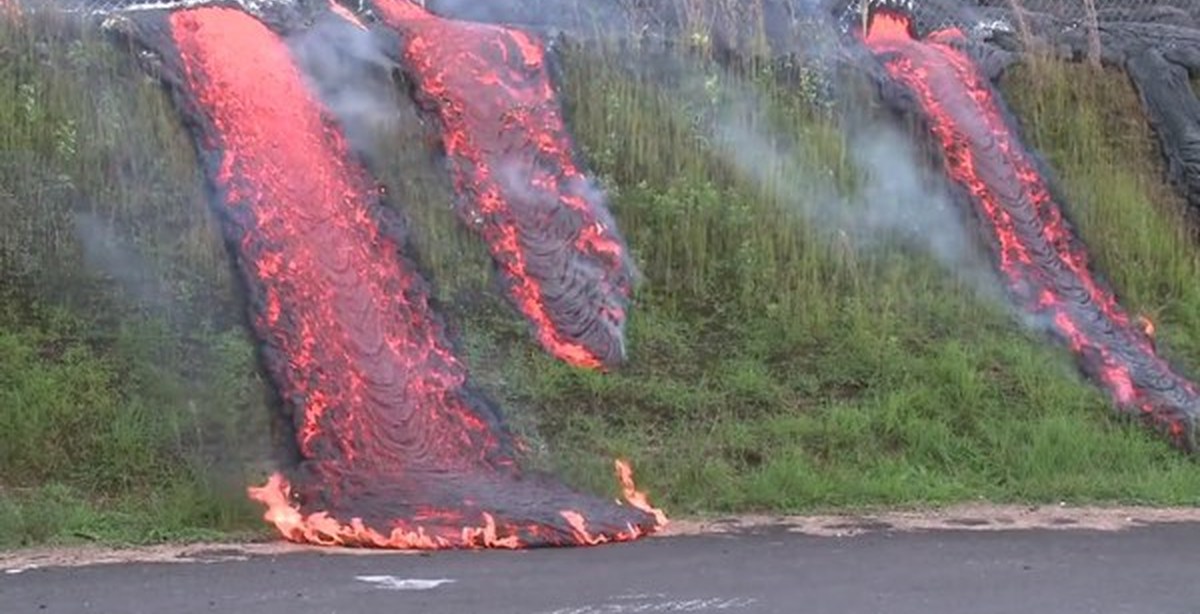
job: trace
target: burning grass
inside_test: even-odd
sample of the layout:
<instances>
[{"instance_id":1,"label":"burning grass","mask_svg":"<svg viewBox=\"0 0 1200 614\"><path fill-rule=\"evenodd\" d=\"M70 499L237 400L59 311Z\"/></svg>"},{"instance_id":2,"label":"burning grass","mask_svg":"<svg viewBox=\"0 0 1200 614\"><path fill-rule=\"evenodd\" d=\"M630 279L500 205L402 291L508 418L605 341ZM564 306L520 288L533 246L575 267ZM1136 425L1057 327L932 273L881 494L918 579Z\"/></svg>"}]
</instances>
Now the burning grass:
<instances>
[{"instance_id":1,"label":"burning grass","mask_svg":"<svg viewBox=\"0 0 1200 614\"><path fill-rule=\"evenodd\" d=\"M531 446L533 463L559 469L578 486L616 496L611 458L630 457L642 487L671 514L759 510L792 512L828 507L957 502L981 497L992 501L1198 503L1200 469L1142 428L1112 417L1108 400L1077 376L1066 354L1023 330L1003 308L977 293L977 278L952 273L892 236L865 242L808 222L830 183L855 191L859 174L836 125L812 108L809 90L780 91L763 68L749 78L767 104L745 120L805 147L751 181L718 148L709 122L729 107L727 78L705 64L697 81L675 85L626 75L615 56L574 51L568 58L564 93L569 123L613 196L612 208L643 276L628 321L629 365L609 375L578 371L548 358L490 283L487 249L453 218L451 181L426 149L393 145L431 141L410 103L395 91L398 114L372 132L373 165L414 220L412 239L475 376ZM32 152L0 166L0 208L9 222L0 228L0 346L0 545L81 538L134 541L201 536L205 531L259 527L256 509L212 477L267 459L266 397L241 320L225 254L208 215L192 148L157 86L121 62L108 44L55 42L36 52L29 33L0 30L0 113L0 140L5 151ZM1070 211L1101 270L1133 313L1144 313L1156 324L1160 349L1194 375L1200 367L1198 254L1161 172L1132 91L1122 76L1050 64L1014 71L1003 88L1033 144L1048 155L1074 208ZM76 229L79 211L113 231L86 254ZM97 254L135 254L138 265L96 270Z\"/></svg>"}]
</instances>

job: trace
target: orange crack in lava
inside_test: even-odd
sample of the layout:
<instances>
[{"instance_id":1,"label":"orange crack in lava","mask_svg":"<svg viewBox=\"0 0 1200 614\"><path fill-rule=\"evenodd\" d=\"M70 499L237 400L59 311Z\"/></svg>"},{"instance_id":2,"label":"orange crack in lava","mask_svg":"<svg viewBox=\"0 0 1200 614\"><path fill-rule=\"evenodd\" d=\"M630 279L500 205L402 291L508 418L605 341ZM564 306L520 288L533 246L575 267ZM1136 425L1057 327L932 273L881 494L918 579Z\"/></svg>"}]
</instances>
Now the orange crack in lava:
<instances>
[{"instance_id":1,"label":"orange crack in lava","mask_svg":"<svg viewBox=\"0 0 1200 614\"><path fill-rule=\"evenodd\" d=\"M133 20L161 20L137 31L170 40L151 40L183 78L173 85L184 95L215 193L214 203L250 291L254 330L263 343L266 369L293 418L301 463L286 476L278 474L248 494L266 507L265 517L286 539L314 544L398 548L511 548L625 541L655 531L665 519L623 475L629 507L578 493L545 476L522 474L512 455L512 437L489 404L469 390L466 370L454 354L439 318L430 306L428 288L404 254L406 245L390 231L381 191L351 151L337 125L308 88L283 40L258 20L234 8L204 7L164 13L140 12Z\"/></svg>"},{"instance_id":2,"label":"orange crack in lava","mask_svg":"<svg viewBox=\"0 0 1200 614\"><path fill-rule=\"evenodd\" d=\"M1073 233L1044 178L1010 128L989 84L967 55L955 45L965 38L956 28L940 30L918 41L909 16L884 8L873 15L864 41L881 58L890 76L914 93L929 122L931 131L941 144L948 176L967 191L994 238L994 252L1011 291L1030 312L1043 316L1077 356L1085 370L1097 378L1120 407L1132 407L1164 425L1177 440L1187 432L1183 422L1194 422L1199 401L1194 384L1175 373L1153 348L1153 326L1144 318L1138 327L1118 304L1115 294L1103 286L1090 271L1087 252Z\"/></svg>"},{"instance_id":3,"label":"orange crack in lava","mask_svg":"<svg viewBox=\"0 0 1200 614\"><path fill-rule=\"evenodd\" d=\"M572 147L547 67L542 41L527 33L504 27L444 19L407 0L376 0L373 4L382 21L403 36L403 60L419 86L420 94L443 124L443 142L459 197L459 216L485 240L506 284L509 298L531 324L537 339L548 352L572 365L602 369L624 360L623 328L633 272L626 248L609 216L601 194L573 160Z\"/></svg>"}]
</instances>

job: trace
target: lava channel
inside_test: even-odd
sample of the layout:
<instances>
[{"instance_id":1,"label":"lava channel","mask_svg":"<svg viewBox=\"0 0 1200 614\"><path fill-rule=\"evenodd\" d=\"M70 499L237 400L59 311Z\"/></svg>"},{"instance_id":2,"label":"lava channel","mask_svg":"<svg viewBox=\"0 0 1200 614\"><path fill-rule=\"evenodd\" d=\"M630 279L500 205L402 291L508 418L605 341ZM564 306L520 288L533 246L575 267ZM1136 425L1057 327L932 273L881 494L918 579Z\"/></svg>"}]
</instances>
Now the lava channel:
<instances>
[{"instance_id":1,"label":"lava channel","mask_svg":"<svg viewBox=\"0 0 1200 614\"><path fill-rule=\"evenodd\" d=\"M627 249L608 210L604 194L574 160L573 147L547 65L546 51L541 40L527 33L499 26L455 21L436 16L409 0L375 0L372 4L381 21L401 37L400 61L414 82L418 101L441 121L442 140L457 193L458 218L485 240L509 299L532 326L537 339L547 352L573 365L592 368L614 367L625 359L624 328L634 273Z\"/></svg>"},{"instance_id":2,"label":"lava channel","mask_svg":"<svg viewBox=\"0 0 1200 614\"><path fill-rule=\"evenodd\" d=\"M308 88L282 39L260 21L236 8L210 7L130 13L131 36L159 57L159 69L192 129L214 193L213 202L250 294L252 325L262 344L265 367L294 419L300 462L249 493L267 506L266 517L289 540L319 544L397 548L505 548L592 544L633 539L656 529L665 519L633 486L626 465L617 466L628 505L576 493L547 475L523 473L513 460L511 436L492 407L470 391L465 369L452 352L438 316L430 309L428 288L404 253L399 217L383 203L380 188L351 153L343 133Z\"/></svg>"},{"instance_id":3,"label":"lava channel","mask_svg":"<svg viewBox=\"0 0 1200 614\"><path fill-rule=\"evenodd\" d=\"M1066 219L1059 198L1017 135L1013 123L994 89L958 44L966 40L958 29L941 29L919 40L907 14L883 8L873 14L865 42L893 78L912 94L942 151L947 176L964 191L990 235L994 257L1011 294L1024 310L1044 322L1073 351L1083 371L1107 390L1120 410L1142 416L1168 433L1177 445L1195 450L1200 403L1195 385L1174 371L1157 353L1149 334L1120 307L1113 292L1091 272L1087 251Z\"/></svg>"}]
</instances>

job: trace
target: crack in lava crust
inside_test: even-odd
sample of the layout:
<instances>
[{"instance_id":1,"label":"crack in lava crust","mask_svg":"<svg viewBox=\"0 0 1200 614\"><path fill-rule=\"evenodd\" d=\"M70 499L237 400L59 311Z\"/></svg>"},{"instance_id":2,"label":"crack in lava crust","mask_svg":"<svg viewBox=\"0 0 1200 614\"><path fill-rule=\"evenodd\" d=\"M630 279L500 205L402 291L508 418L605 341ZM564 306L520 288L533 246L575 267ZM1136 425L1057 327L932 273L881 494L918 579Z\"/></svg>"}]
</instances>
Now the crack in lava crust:
<instances>
[{"instance_id":1,"label":"crack in lava crust","mask_svg":"<svg viewBox=\"0 0 1200 614\"><path fill-rule=\"evenodd\" d=\"M372 4L381 21L402 38L401 60L417 85L418 98L439 117L443 131L443 145L450 162L458 198L458 216L487 242L511 301L533 326L536 337L547 352L573 365L596 368L614 366L625 359L623 332L634 271L602 193L573 161L573 142L567 133L541 41L528 33L498 26L449 20L432 14L408 0L375 0Z\"/></svg>"},{"instance_id":2,"label":"crack in lava crust","mask_svg":"<svg viewBox=\"0 0 1200 614\"><path fill-rule=\"evenodd\" d=\"M164 74L197 138L225 231L252 296L252 323L263 344L267 370L293 414L302 462L288 477L277 474L250 495L267 506L266 518L288 539L313 543L405 548L502 547L590 544L632 539L658 528L661 519L622 472L628 507L577 493L547 476L522 474L511 456L511 438L492 409L469 391L465 369L451 351L440 321L430 307L426 285L402 252L398 222L381 201L381 191L350 153L343 135L307 87L284 42L262 22L234 8L208 7L135 15L135 38L163 58Z\"/></svg>"},{"instance_id":3,"label":"crack in lava crust","mask_svg":"<svg viewBox=\"0 0 1200 614\"><path fill-rule=\"evenodd\" d=\"M1164 430L1182 447L1195 450L1200 401L1195 385L1175 372L1156 352L1149 334L1134 324L1111 292L1090 271L1086 250L1063 215L1062 208L1037 165L1017 137L997 95L968 56L954 45L965 39L957 29L942 29L916 41L907 15L890 9L875 13L865 43L884 62L887 72L914 96L943 151L947 175L966 191L993 239L992 248L1011 293L1026 311L1046 320L1072 350L1085 373L1099 381L1121 409L1142 415Z\"/></svg>"}]
</instances>

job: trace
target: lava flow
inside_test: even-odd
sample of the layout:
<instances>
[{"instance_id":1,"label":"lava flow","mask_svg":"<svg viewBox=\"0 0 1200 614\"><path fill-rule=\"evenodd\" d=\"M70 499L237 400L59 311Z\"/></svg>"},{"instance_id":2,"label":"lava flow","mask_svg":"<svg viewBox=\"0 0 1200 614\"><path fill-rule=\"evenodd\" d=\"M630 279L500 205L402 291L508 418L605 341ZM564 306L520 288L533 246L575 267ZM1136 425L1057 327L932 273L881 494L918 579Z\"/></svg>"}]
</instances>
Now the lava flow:
<instances>
[{"instance_id":1,"label":"lava flow","mask_svg":"<svg viewBox=\"0 0 1200 614\"><path fill-rule=\"evenodd\" d=\"M1114 294L1090 270L1086 250L1063 215L1059 199L1014 130L996 92L967 55L956 44L965 39L957 29L942 29L918 40L907 14L884 8L873 15L864 41L885 65L888 74L912 93L943 153L947 176L965 191L992 238L996 261L1012 295L1026 311L1045 321L1074 352L1084 372L1101 383L1120 409L1140 414L1168 432L1179 446L1195 449L1200 402L1195 385L1175 372L1156 352L1148 333L1119 306Z\"/></svg>"},{"instance_id":2,"label":"lava flow","mask_svg":"<svg viewBox=\"0 0 1200 614\"><path fill-rule=\"evenodd\" d=\"M540 343L552 355L577 366L601 368L615 365L624 359L624 326L634 272L626 248L607 209L603 194L573 161L573 147L551 79L542 42L527 33L498 26L454 21L436 16L409 0L376 0L372 4L380 19L402 37L401 61L415 81L418 97L441 120L443 142L457 191L459 217L486 241L511 301L531 324Z\"/></svg>"},{"instance_id":3,"label":"lava flow","mask_svg":"<svg viewBox=\"0 0 1200 614\"><path fill-rule=\"evenodd\" d=\"M277 474L250 495L267 506L266 518L289 540L321 544L403 548L523 547L588 544L634 539L659 527L663 519L630 484L624 464L617 468L629 502L623 505L576 493L548 476L522 473L511 455L512 438L493 409L470 390L465 369L452 352L441 322L428 303L428 288L404 253L399 218L382 202L381 190L351 153L343 134L307 86L283 40L253 16L232 8L204 7L130 14L130 35L160 58L159 68L193 131L214 192L214 204L249 291L253 326L262 343L265 366L294 420L301 462L285 476Z\"/></svg>"}]
</instances>

